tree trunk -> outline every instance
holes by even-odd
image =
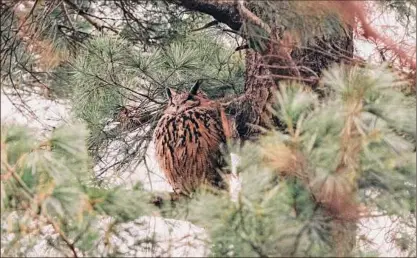
[[[295,47],[291,43],[291,35],[284,33],[279,34],[273,26],[266,44],[266,49],[256,50],[250,49],[246,50],[246,63],[245,94],[223,104],[227,114],[233,117],[239,138],[244,140],[257,137],[260,132],[257,128],[274,126],[280,128],[280,123],[268,110],[268,106],[274,103],[274,91],[279,89],[278,84],[283,80],[293,79],[302,82],[308,87],[320,93],[321,91],[317,86],[323,70],[329,68],[333,63],[348,62],[352,60],[353,54],[353,44],[352,29],[348,30],[343,34],[330,38],[317,38],[302,47]],[[245,20],[241,17],[236,5],[231,2],[225,1],[195,0],[175,0],[176,3],[188,9],[208,14],[218,21],[227,25],[233,30],[238,31]],[[356,234],[356,222],[334,218],[331,224],[331,232],[333,240],[335,254],[339,256],[349,256],[355,244]],[[246,38],[250,42],[254,38]]]
[[[272,114],[268,110],[268,106],[274,104],[274,92],[277,88],[281,79],[272,79],[277,78],[281,75],[288,76],[296,76],[290,67],[297,62],[300,66],[306,66],[319,75],[333,63],[340,62],[346,58],[345,56],[330,55],[328,59],[314,53],[314,47],[311,52],[298,50],[293,51],[291,59],[287,59],[287,63],[283,62],[284,58],[279,58],[279,56],[271,57],[271,53],[279,53],[279,50],[270,49],[267,55],[255,52],[247,49],[246,59],[245,97],[239,103],[236,109],[241,111],[241,115],[236,119],[250,119],[250,123],[263,127],[273,126],[281,128],[280,122],[273,118]],[[330,231],[333,240],[334,254],[340,257],[346,257],[351,256],[352,249],[355,247],[357,226],[355,220],[340,218],[339,214],[332,214],[335,216],[330,223]],[[351,41],[352,37],[348,37],[350,41],[346,39],[337,39],[352,57],[353,53],[353,45]],[[316,88],[317,80],[305,81],[307,87],[311,86],[315,90],[319,90]],[[237,124],[242,128],[247,128],[244,121],[241,121]],[[307,78],[309,74],[300,72],[297,76]],[[273,68],[269,69],[264,67],[274,67],[275,66],[289,67],[288,69]],[[256,134],[252,131],[244,130],[243,133],[249,133],[252,137]],[[273,49],[277,45],[271,44]],[[302,51],[305,55],[301,55]]]

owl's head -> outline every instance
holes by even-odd
[[[184,92],[176,93],[173,89],[167,88],[166,92],[167,94],[169,103],[164,113],[171,114],[178,114],[194,108],[206,105],[210,103],[210,101],[206,95],[202,92],[198,90],[201,83],[200,79],[188,92]]]

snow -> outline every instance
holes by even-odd
[[[159,217],[142,217],[135,222],[121,224],[121,227],[133,232],[133,236],[122,230],[120,237],[114,237],[109,241],[122,252],[126,251],[126,256],[139,257],[161,256],[164,257],[199,257],[203,256],[207,253],[203,240],[204,230],[186,221],[168,219],[164,219]],[[46,136],[54,126],[56,127],[65,122],[70,116],[70,107],[64,103],[59,103],[36,96],[24,98],[27,105],[33,111],[32,115],[27,112],[23,116],[19,111],[21,108],[22,103],[18,97],[9,97],[1,91],[1,120],[2,124],[16,124],[25,125],[38,131],[39,137]],[[144,185],[145,189],[156,191],[172,191],[172,189],[165,179],[153,158],[148,158],[147,163],[152,173],[148,174],[146,168],[142,165],[119,174],[117,178],[111,183],[114,185],[124,185],[129,188],[133,186],[136,182],[141,181]],[[36,243],[29,251],[28,256],[39,257],[55,257],[63,255],[47,245],[47,238],[55,238],[58,236],[53,234],[53,229],[48,225],[42,230],[46,230],[47,234],[39,239],[33,239],[33,237],[27,237],[26,242],[35,241]],[[155,235],[158,245],[157,247],[149,247],[134,244],[139,239]],[[104,218],[99,228],[105,228],[111,218]],[[148,151],[148,157],[154,157],[154,147],[151,145]],[[9,234],[6,238],[10,241],[13,236]],[[1,249],[1,253],[5,250]]]
[[[126,223],[121,225],[126,231],[118,237],[110,239],[113,246],[117,246],[129,256],[136,256],[193,257],[207,256],[207,248],[204,240],[208,240],[203,229],[185,221],[163,219],[159,217],[141,217],[134,222]],[[64,102],[60,103],[38,97],[32,97],[25,103],[35,113],[31,114],[26,111],[22,114],[17,107],[12,104],[10,97],[6,96],[3,89],[1,93],[1,124],[14,123],[30,126],[38,131],[40,135],[45,135],[54,127],[66,121],[70,115],[70,107]],[[364,249],[378,250],[380,256],[391,257],[396,257],[405,255],[389,241],[392,236],[390,231],[395,225],[395,221],[385,216],[380,217],[361,219],[358,237],[365,236],[369,241],[359,241],[359,245]],[[138,181],[143,182],[146,189],[156,191],[172,191],[154,160],[154,149],[152,144],[148,151],[147,163],[152,173],[146,173],[146,168],[142,165],[120,174],[114,184],[123,184],[129,187]],[[357,54],[366,60],[375,60],[375,48],[373,44],[358,38],[356,42],[358,46],[355,50]],[[59,254],[47,247],[47,239],[42,237],[27,256],[58,256]],[[140,245],[135,245],[135,240],[154,234],[161,244],[157,249],[150,250]],[[387,14],[374,20],[374,25],[379,26],[383,24],[395,24],[392,15]],[[383,29],[386,35],[394,37],[398,34],[397,27],[391,25],[390,29]],[[98,226],[103,230],[112,218],[103,218],[103,223]],[[43,228],[52,238],[56,237],[50,227]],[[13,102],[23,105],[18,97],[13,97]],[[410,40],[415,43],[415,37]]]
[[[111,239],[111,243],[122,251],[127,251],[126,256],[147,257],[152,256],[175,257],[197,257],[207,255],[207,248],[204,241],[198,239],[206,237],[203,229],[185,221],[169,220],[158,217],[142,217],[137,220],[145,223],[130,223],[122,224],[122,226],[135,232],[131,235],[125,233],[121,234],[122,239],[117,237]],[[50,129],[66,121],[69,117],[70,109],[65,103],[59,103],[37,97],[30,98],[27,104],[35,113],[26,117],[22,115],[2,91],[1,96],[1,123],[16,123],[26,125],[39,130],[40,135],[46,135]],[[360,240],[358,245],[365,249],[377,250],[382,257],[400,257],[405,255],[389,241],[396,224],[389,217],[383,216],[381,217],[369,218],[361,220],[358,237],[366,236],[367,241]],[[152,144],[148,151],[147,163],[152,172],[148,175],[146,168],[142,165],[120,174],[118,178],[113,183],[118,185],[122,184],[129,188],[137,181],[143,182],[145,189],[156,191],[172,191],[158,167],[154,158],[154,149]],[[29,252],[28,256],[59,256],[56,251],[47,246],[47,239],[43,236]],[[158,240],[159,246],[150,250],[142,246],[133,244],[137,240],[153,233]],[[240,187],[240,181],[235,177],[234,189],[231,193],[232,197],[237,198],[236,194]],[[110,218],[105,218],[99,227],[104,229]],[[235,167],[238,159],[235,155],[231,157]],[[18,99],[13,100],[19,103]]]

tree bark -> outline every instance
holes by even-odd
[[[234,118],[235,125],[240,139],[249,139],[258,135],[259,131],[256,127],[280,126],[280,122],[273,119],[272,115],[268,110],[268,106],[274,103],[274,91],[278,89],[279,82],[284,79],[292,79],[303,82],[308,86],[320,93],[320,89],[317,88],[318,82],[323,70],[328,68],[334,63],[349,62],[353,56],[353,35],[351,27],[342,34],[329,39],[317,38],[303,46],[294,47],[291,43],[291,36],[284,33],[279,36],[273,25],[266,44],[266,49],[257,52],[252,49],[246,50],[246,57],[245,93],[231,101],[224,103],[226,112]],[[236,5],[229,1],[191,0],[177,0],[173,2],[190,10],[201,12],[210,15],[216,20],[227,25],[233,30],[238,31],[245,21],[241,15]],[[331,233],[333,237],[334,251],[337,256],[349,256],[355,244],[356,228],[356,222],[340,220],[335,217],[331,224]],[[250,38],[245,38],[250,42]]]
[[[288,79],[294,79],[302,82],[320,92],[317,88],[319,78],[323,70],[327,68],[332,64],[350,60],[353,56],[353,45],[352,30],[345,31],[345,35],[341,35],[327,39],[315,39],[305,46],[289,47],[285,45],[287,39],[283,36],[279,37],[276,29],[272,27],[266,51],[257,52],[252,49],[246,50],[246,67],[245,94],[226,104],[226,112],[234,118],[239,136],[244,139],[257,134],[258,130],[254,129],[253,125],[258,126],[280,126],[279,121],[273,119],[266,106],[273,104],[274,97],[273,92],[278,89],[279,80]],[[241,15],[237,5],[232,1],[194,0],[172,0],[171,2],[190,10],[210,15],[216,20],[229,26],[232,30],[239,31],[246,20]],[[240,34],[249,41],[248,35]]]

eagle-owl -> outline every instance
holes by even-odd
[[[201,81],[198,81],[189,92],[185,92],[177,93],[171,89],[167,88],[168,104],[156,127],[153,138],[155,146],[157,162],[167,178],[175,193],[188,195],[194,190],[202,184],[206,184],[221,188],[224,188],[223,180],[218,170],[223,164],[220,146],[226,139],[221,122],[219,111],[213,101],[209,100],[206,95],[198,91]]]

